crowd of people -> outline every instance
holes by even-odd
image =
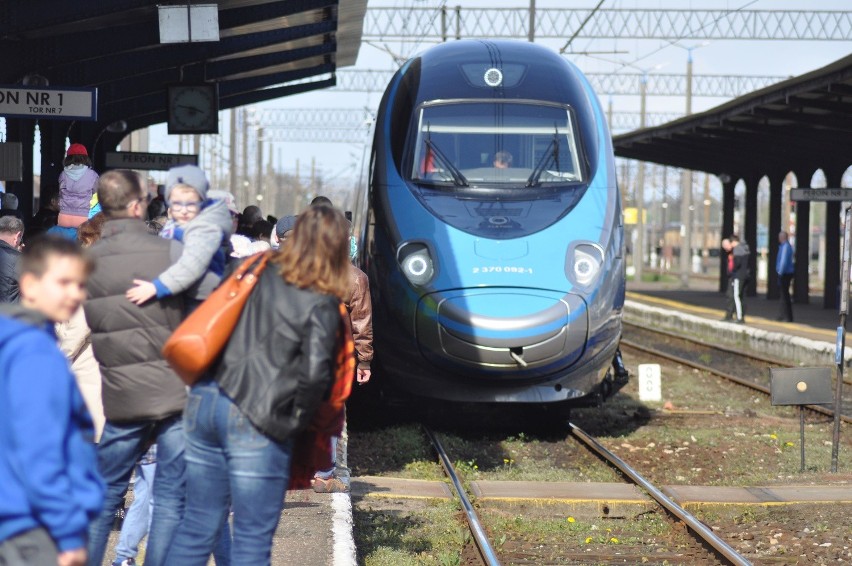
[[[125,169],[94,173],[84,145],[71,143],[56,194],[48,193],[31,225],[40,235],[28,237],[22,220],[13,214],[0,219],[0,565],[103,565],[109,536],[132,481],[133,495],[111,563],[117,566],[134,565],[140,543],[146,536],[145,565],[206,565],[212,554],[217,565],[269,565],[272,541],[294,466],[301,453],[293,450],[344,366],[340,353],[345,340],[353,341],[357,363],[349,378],[365,384],[371,378],[372,342],[371,306],[367,277],[351,263],[356,251],[349,223],[327,198],[319,197],[299,215],[264,218],[256,206],[239,211],[231,193],[211,189],[203,169],[190,165],[173,168],[157,194],[151,194],[136,173]],[[225,349],[199,381],[187,388],[161,354],[166,340],[241,262],[268,259]],[[320,465],[310,461],[313,489],[320,492],[348,491],[348,484],[336,473],[336,438],[344,425],[342,412],[334,418],[327,459]]]

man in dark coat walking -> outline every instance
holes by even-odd
[[[98,199],[106,218],[100,240],[89,249],[97,265],[88,283],[89,299],[84,307],[87,321],[91,328],[93,349],[101,369],[103,388],[102,394],[106,422],[98,448],[99,469],[107,485],[104,511],[92,524],[89,535],[90,564],[101,564],[113,521],[114,511],[121,501],[135,464],[152,443],[157,443],[158,461],[153,490],[153,511],[145,560],[146,566],[163,566],[173,535],[182,520],[185,492],[184,436],[182,414],[186,401],[185,386],[160,355],[163,344],[181,321],[182,301],[179,295],[137,306],[126,299],[125,294],[135,279],[153,280],[179,257],[182,245],[177,241],[163,239],[149,233],[143,219],[148,203],[148,196],[135,173],[125,170],[114,170],[101,175],[98,187]]]
[[[9,215],[0,217],[0,303],[19,303],[19,291],[17,269],[18,260],[21,254],[19,250],[24,230],[23,222],[15,216]]]

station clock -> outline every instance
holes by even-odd
[[[196,84],[176,84],[168,86],[168,98],[167,102],[168,114],[168,134],[203,134],[218,133],[218,116],[219,104],[217,83],[198,83]]]

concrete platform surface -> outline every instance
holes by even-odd
[[[309,490],[287,491],[284,507],[273,540],[271,555],[271,566],[356,566],[356,554],[352,530],[352,517],[349,493],[319,494]],[[114,557],[119,533],[112,530],[103,566],[110,566]],[[144,558],[144,548],[147,538],[140,545],[140,558]],[[215,562],[211,556],[207,566],[214,566]]]
[[[777,321],[779,305],[779,301],[758,296],[745,298],[745,326],[804,337],[812,340],[834,342],[839,321],[839,315],[837,310],[822,308],[822,304],[815,297],[810,304],[793,304],[794,323]],[[684,289],[649,283],[639,284],[631,282],[628,286],[627,299],[666,308],[670,308],[711,320],[719,320],[725,315],[726,299],[724,294],[701,287]]]
[[[647,503],[649,499],[642,489],[627,483],[549,482],[515,481],[480,481],[470,482],[470,489],[479,501],[553,500],[567,503],[578,502]],[[787,485],[744,487],[722,486],[675,486],[663,486],[661,490],[681,504],[699,503],[720,504],[747,504],[852,503],[852,485]],[[449,486],[442,482],[379,477],[359,477],[352,480],[352,496],[443,498],[451,496]]]
[[[852,503],[852,486],[800,486],[787,485],[783,486],[757,487],[688,486],[666,486],[662,491],[682,505],[703,503],[726,504],[749,504],[760,505],[814,503]]]
[[[630,292],[623,311],[624,321],[644,328],[655,328],[703,340],[709,340],[731,347],[756,351],[794,365],[799,364],[809,366],[828,366],[834,363],[836,325],[832,330],[795,323],[784,323],[747,315],[745,325],[720,321],[723,311],[672,299]],[[847,367],[852,361],[852,348],[846,347],[845,352]]]
[[[355,566],[355,547],[352,535],[352,518],[350,496],[346,493],[319,494],[310,490],[288,491],[285,500],[285,506],[273,540],[272,566]]]
[[[445,482],[370,476],[351,478],[351,493],[353,497],[383,497],[406,498],[419,498],[423,499],[436,498],[448,499],[452,497],[452,492]]]
[[[584,501],[601,501],[639,503],[644,503],[649,500],[642,490],[633,485],[624,483],[545,482],[507,481],[475,481],[470,483],[471,489],[479,500],[496,500],[543,499],[560,500],[565,502]]]

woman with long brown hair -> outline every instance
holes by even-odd
[[[208,378],[192,386],[185,413],[187,498],[184,519],[174,539],[167,564],[205,565],[231,504],[233,511],[232,565],[270,565],[272,538],[281,512],[289,476],[294,436],[306,428],[333,380],[340,325],[339,303],[348,288],[348,224],[341,213],[330,207],[311,207],[298,218],[291,237],[272,255],[246,305],[220,361],[213,367]]]

